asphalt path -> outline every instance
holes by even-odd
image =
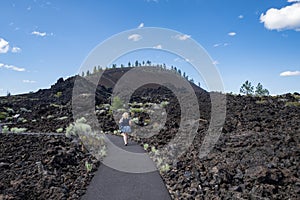
[[[122,138],[118,136],[109,135],[107,136],[108,142],[108,154],[100,165],[88,188],[86,193],[82,199],[87,200],[171,200],[170,196],[162,179],[159,173],[156,169],[152,161],[145,152],[143,148],[134,142],[129,141],[128,146],[124,146]]]

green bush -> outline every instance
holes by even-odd
[[[58,98],[62,96],[62,92],[60,91],[58,92],[54,95],[57,99]]]
[[[69,125],[66,129],[66,131],[65,135],[68,137],[74,137],[78,139],[83,144],[85,148],[89,150],[89,152],[95,156],[99,160],[104,157],[107,153],[107,149],[104,136],[100,135],[100,133],[97,133],[93,131],[90,125],[86,124],[87,120],[83,117],[79,119],[78,119],[73,123]]]
[[[2,133],[6,134],[9,133],[9,130],[8,126],[5,125],[2,129]]]
[[[8,113],[4,112],[0,112],[0,120],[3,120],[7,118],[8,117]]]
[[[148,144],[144,144],[143,146],[144,150],[146,150],[150,147],[149,146]]]
[[[55,120],[65,120],[69,118],[67,116],[63,116],[63,117],[58,118]]]
[[[300,107],[300,102],[287,102],[286,101],[285,106],[290,107]]]
[[[54,116],[53,115],[49,115],[45,118],[50,119],[54,118]]]
[[[67,137],[71,137],[73,136],[78,137],[80,134],[85,133],[90,133],[92,132],[91,127],[87,124],[86,123],[86,119],[82,117],[82,118],[76,120],[75,123],[70,124],[66,129],[66,135]]]
[[[266,100],[258,100],[254,103],[259,104],[267,104],[269,102]]]
[[[57,133],[62,133],[63,132],[63,128],[59,128],[57,129],[56,130]]]
[[[123,103],[121,99],[117,96],[116,95],[113,99],[111,106],[111,108],[113,111],[123,108]]]
[[[50,105],[51,107],[60,108],[62,106],[57,104],[52,103]]]
[[[167,101],[163,101],[162,103],[161,101],[161,106],[164,107],[165,107],[170,103]]]
[[[92,171],[93,165],[92,167],[92,163],[91,165],[87,160],[85,163],[85,165],[87,172],[88,172]]]
[[[14,127],[9,130],[13,133],[21,133],[26,131],[28,129],[24,128],[20,128]]]
[[[292,95],[295,99],[300,100],[300,95],[294,94]]]
[[[7,107],[5,107],[5,108],[8,113],[12,113],[12,114],[16,112],[11,108]]]
[[[144,111],[144,109],[142,108],[130,108],[130,112],[136,113],[140,113]]]

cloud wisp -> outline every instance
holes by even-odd
[[[280,76],[286,77],[289,76],[300,76],[300,71],[286,71],[281,73],[280,72]]]
[[[9,42],[2,38],[0,38],[0,54],[3,53],[7,53],[9,50]]]
[[[190,38],[191,38],[191,36],[186,34],[180,35],[182,34],[179,34],[175,36],[175,39],[179,40],[184,41]]]
[[[47,33],[45,32],[34,31],[30,33],[33,35],[34,35],[42,37],[47,36]]]
[[[216,48],[219,47],[225,47],[229,45],[229,43],[217,43],[212,46]]]
[[[19,72],[23,72],[27,70],[24,68],[17,67],[13,65],[11,65],[0,63],[0,69],[3,68],[9,69],[15,71]]]
[[[162,49],[162,45],[160,44],[157,45],[152,48],[157,49]]]
[[[22,51],[21,48],[17,47],[13,47],[11,50],[12,53],[20,53]]]
[[[231,36],[236,36],[237,33],[235,32],[229,32],[228,35]]]
[[[133,34],[129,36],[128,35],[128,40],[132,40],[132,41],[136,42],[142,39],[142,36],[138,34]]]
[[[137,27],[139,28],[143,28],[144,27],[144,23],[139,23],[141,24]]]
[[[26,83],[32,84],[37,82],[33,80],[24,80],[21,82]]]

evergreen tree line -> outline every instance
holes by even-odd
[[[165,70],[167,70],[167,67],[165,63],[161,64],[152,65],[152,62],[148,60],[146,61],[139,62],[140,61],[136,60],[133,65],[131,62],[128,62],[127,66],[123,65],[125,64],[121,64],[118,68],[117,64],[112,64],[112,69],[130,67],[135,67],[148,66],[159,67]],[[187,80],[193,83],[194,83],[194,79],[189,77],[186,73],[187,72],[182,72],[180,69],[175,66],[172,65],[170,70],[173,71],[181,76]],[[96,73],[103,71],[102,67],[100,66],[94,66],[93,71],[87,70],[85,73],[84,70],[81,74],[82,77],[89,76]],[[198,82],[198,86],[200,87],[200,82]],[[109,67],[107,67],[104,69],[109,69]]]

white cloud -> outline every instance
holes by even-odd
[[[141,40],[142,38],[142,36],[138,34],[133,34],[129,36],[128,35],[128,40],[131,40],[135,42]]]
[[[229,32],[228,35],[231,36],[235,36],[236,34],[236,32]]]
[[[217,65],[220,64],[216,59],[214,62],[213,60],[213,65]]]
[[[219,47],[225,47],[229,45],[228,43],[217,43],[212,46],[216,48]]]
[[[17,47],[13,47],[11,50],[11,52],[16,53],[17,53],[21,52],[21,48]]]
[[[179,34],[175,36],[175,40],[176,39],[183,41],[188,39],[192,36],[185,34],[181,35]]]
[[[162,49],[162,45],[160,44],[157,45],[152,48],[157,49]]]
[[[300,30],[300,5],[299,1],[288,1],[291,2],[296,2],[291,5],[284,7],[280,9],[272,8],[268,10],[265,14],[261,14],[260,18],[260,22],[264,24],[265,28],[272,30],[282,30],[289,29]]]
[[[0,54],[3,53],[7,53],[9,49],[9,42],[8,42],[2,38],[0,38]]]
[[[36,83],[36,81],[30,80],[24,80],[21,82],[26,83],[32,83],[30,84],[35,83]]]
[[[188,59],[188,58],[183,59],[183,58],[176,57],[174,60],[174,62],[184,63],[185,62],[190,62],[193,61]]]
[[[280,76],[300,76],[300,71],[286,71],[281,73],[280,72]]]
[[[142,23],[137,27],[139,28],[143,28],[144,27],[144,23]]]
[[[239,19],[243,19],[245,17],[243,15],[239,15],[238,17]]]
[[[1,63],[0,64],[0,68],[3,68],[1,67],[15,71],[21,72],[25,71],[25,68],[20,68],[13,65],[9,65]]]
[[[39,36],[43,37],[47,35],[47,33],[45,32],[34,31],[30,34]]]

